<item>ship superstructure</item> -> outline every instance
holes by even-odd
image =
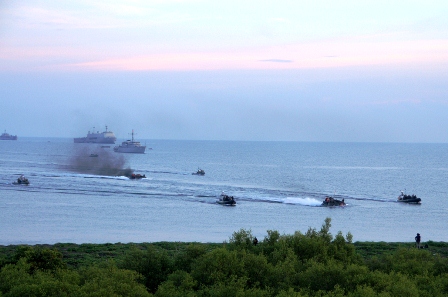
[[[74,143],[102,143],[115,144],[116,138],[116,137],[112,131],[107,131],[108,127],[106,125],[105,127],[105,131],[100,133],[98,130],[95,134],[94,129],[92,133],[88,131],[87,137],[74,138]]]

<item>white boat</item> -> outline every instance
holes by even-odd
[[[115,152],[124,153],[144,153],[146,148],[146,146],[142,146],[139,141],[134,141],[134,130],[132,130],[132,138],[133,139],[124,141],[121,145],[113,147]]]
[[[11,135],[7,133],[6,134],[6,129],[5,132],[0,135],[0,140],[17,140],[17,135]]]
[[[106,143],[111,144],[115,144],[116,138],[113,132],[107,130],[107,125],[106,127],[106,131],[100,133],[98,130],[95,134],[94,130],[92,133],[88,131],[87,137],[74,138],[74,143],[102,143],[100,144]]]

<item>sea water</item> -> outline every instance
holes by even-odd
[[[0,141],[0,244],[30,244],[66,242],[81,243],[180,241],[221,242],[228,240],[236,230],[245,229],[262,240],[269,230],[276,230],[283,234],[291,234],[297,231],[304,233],[310,228],[320,229],[326,217],[332,218],[331,233],[352,233],[354,241],[412,241],[417,232],[422,235],[422,241],[448,241],[448,232],[446,226],[448,206],[448,144],[360,143],[265,142],[215,141],[139,140],[148,147],[145,154],[122,154],[113,152],[113,145],[104,148],[95,144],[75,144],[72,139],[40,138],[21,138],[16,141]],[[97,162],[94,158],[121,168],[147,175],[144,179],[130,180],[120,172],[101,173],[87,165]],[[415,194],[422,199],[421,205],[410,205],[396,202],[401,190],[409,194]],[[320,207],[327,194],[346,201],[346,207]],[[215,200],[223,192],[234,197],[238,204],[233,207],[218,205]],[[23,173],[31,182],[28,186],[11,184]],[[192,175],[199,168],[205,170],[205,176]],[[90,157],[90,152],[98,153],[98,157]]]

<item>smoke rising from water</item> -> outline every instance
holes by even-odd
[[[100,175],[111,176],[129,176],[134,172],[130,167],[125,168],[126,164],[126,159],[120,154],[98,147],[90,147],[84,146],[76,149],[75,153],[69,160],[69,166],[71,170],[80,173]],[[98,155],[95,157],[91,155]]]

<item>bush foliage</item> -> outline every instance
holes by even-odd
[[[330,233],[331,221],[328,217],[319,231],[311,228],[305,233],[297,232],[291,235],[281,235],[278,231],[268,230],[266,237],[255,244],[251,230],[241,230],[234,232],[227,243],[219,244],[184,243],[124,244],[89,245],[71,246],[67,244],[60,244],[49,247],[20,246],[1,250],[0,261],[0,296],[155,296],[159,297],[194,296],[282,297],[329,296],[448,296],[448,258],[430,249],[418,249],[404,245],[392,246],[385,243],[368,243],[354,244],[350,233],[344,236],[340,231],[334,236]],[[439,250],[448,246],[442,243],[429,243]]]

